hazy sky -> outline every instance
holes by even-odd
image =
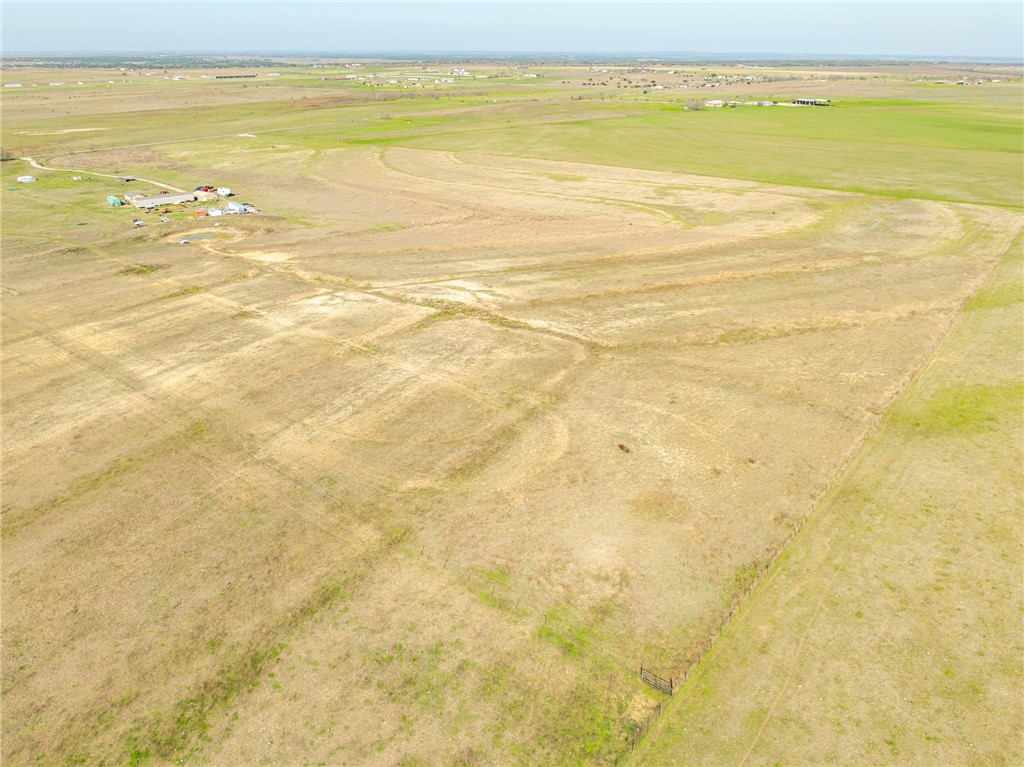
[[[1021,58],[1024,54],[1024,3],[1018,0],[1007,2],[534,2],[300,2],[141,0],[126,2],[62,2],[2,0],[3,52],[160,51],[266,51],[691,52],[725,53],[754,52],[854,55],[935,55]]]

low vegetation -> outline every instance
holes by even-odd
[[[172,69],[184,82],[101,68],[64,69],[59,79],[84,83],[62,91],[47,67],[17,68],[25,87],[3,92],[3,145],[65,171],[33,170],[24,159],[0,163],[4,217],[3,763],[7,764],[622,764],[638,741],[635,763],[1020,762],[1019,584],[1020,438],[1020,73],[990,67],[977,87],[937,86],[950,71],[855,69],[832,77],[797,67],[737,68],[530,65],[530,74],[494,61],[417,82],[423,64],[397,61],[367,68],[289,63],[274,80],[201,80],[218,69]],[[180,242],[210,226],[183,213],[166,220],[105,203],[126,188],[106,173],[158,179],[185,189],[212,182],[241,189],[263,213],[231,221],[232,236]],[[690,100],[785,101],[812,91],[837,106],[685,109]],[[685,684],[670,701],[638,678],[639,665]]]

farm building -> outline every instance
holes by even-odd
[[[145,209],[153,209],[165,205],[181,204],[187,202],[191,202],[196,199],[196,195],[193,191],[188,193],[170,194],[165,194],[150,196],[136,195],[129,199],[136,208]]]
[[[242,213],[246,212],[243,204],[235,201],[228,201],[226,210],[235,213]]]
[[[818,99],[799,98],[795,99],[794,98],[792,103],[799,105],[824,106],[829,106],[832,102],[828,99]]]
[[[113,207],[119,207],[123,205],[122,200],[118,197],[114,195],[107,195],[107,202]]]

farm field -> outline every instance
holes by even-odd
[[[1022,542],[1019,463],[1021,452],[1021,304],[1023,291],[1019,240],[978,293],[920,376],[894,406],[853,467],[793,544],[683,690],[678,702],[633,761],[638,764],[770,764],[785,761],[873,764],[1015,764],[1024,760],[1019,735],[1024,724],[1019,678],[1022,641],[1019,621],[1006,620],[1006,605],[1021,605]]]
[[[584,67],[531,68],[537,79],[494,65],[466,66],[487,76],[402,90],[410,65],[380,64],[376,84],[332,79],[356,70],[302,64],[272,80],[214,80],[216,70],[187,71],[185,81],[98,69],[5,71],[24,86],[3,94],[3,148],[58,171],[3,161],[3,760],[5,764],[294,764],[369,765],[622,763],[656,711],[667,712],[640,742],[634,763],[1015,762],[1020,756],[1020,533],[1022,100],[1019,73],[992,70],[981,86],[935,85],[951,72],[771,70],[772,78],[700,90],[702,98],[829,97],[836,107],[684,109],[696,97],[677,84],[704,81],[700,68],[642,72],[675,90],[587,85],[600,72]],[[98,174],[127,175],[177,186],[226,185],[264,212],[209,220],[179,210],[168,220],[106,205],[106,196],[155,187]],[[671,702],[637,678],[640,665],[677,680],[697,668]]]

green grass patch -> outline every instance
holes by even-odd
[[[621,116],[613,113],[579,120],[552,120],[529,125],[514,124],[487,129],[453,121],[452,131],[430,135],[364,139],[365,143],[378,143],[454,151],[475,151],[735,178],[772,183],[863,192],[898,198],[946,199],[1020,207],[1024,178],[1019,113],[991,106],[951,106],[912,101],[895,106],[851,105],[845,108],[796,109],[770,108],[685,112],[673,109]]]
[[[991,289],[980,291],[971,298],[964,307],[965,311],[975,311],[979,310],[1003,308],[1016,305],[1024,302],[1024,292],[1020,283],[1011,283],[995,286]]]
[[[953,385],[942,388],[928,396],[915,398],[912,405],[893,413],[893,423],[925,436],[941,436],[974,434],[992,429],[1016,414],[1018,418],[1024,407],[1024,383],[993,385]]]
[[[131,264],[118,271],[118,275],[123,276],[135,276],[150,275],[157,271],[170,268],[170,264],[155,264],[149,265]]]
[[[553,644],[569,656],[576,657],[582,656],[590,646],[593,639],[593,634],[590,628],[579,624],[572,620],[564,611],[558,609],[548,612],[545,616],[544,623],[538,630],[538,637]]]

